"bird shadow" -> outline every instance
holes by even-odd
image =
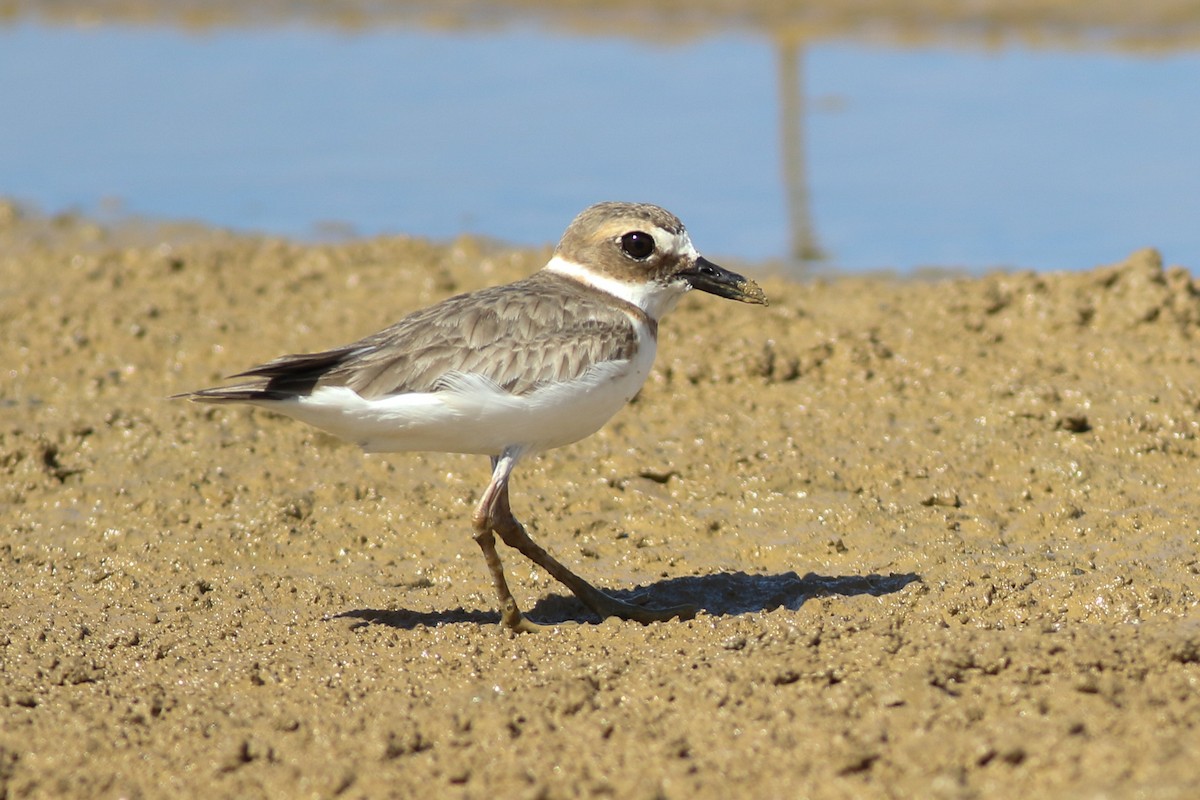
[[[825,576],[810,572],[802,577],[791,572],[764,575],[734,572],[672,578],[628,590],[605,590],[608,594],[625,602],[657,607],[689,604],[712,616],[731,616],[779,609],[798,610],[807,600],[827,596],[886,595],[894,593],[922,579],[914,573]],[[355,609],[332,615],[329,619],[355,619],[360,625],[379,624],[404,630],[450,624],[473,624],[498,623],[500,618],[498,612],[459,609],[425,612],[402,609]],[[571,595],[556,594],[541,599],[527,612],[530,619],[542,623],[555,624],[567,622],[598,624],[602,620]]]

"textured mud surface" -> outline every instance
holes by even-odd
[[[660,604],[697,602],[705,611],[688,623],[597,623],[552,580],[504,552],[515,590],[535,619],[565,622],[549,635],[514,637],[500,628],[467,516],[487,477],[486,459],[432,454],[368,457],[297,423],[248,409],[212,409],[164,399],[281,353],[341,344],[451,293],[525,275],[547,254],[394,240],[316,247],[190,231],[185,244],[130,246],[84,222],[34,223],[5,210],[0,239],[0,797],[496,797],[1193,797],[1200,778],[1200,462],[1200,299],[1189,275],[1143,252],[1118,265],[1063,275],[1014,274],[923,283],[853,278],[803,284],[764,280],[772,305],[764,310],[691,295],[664,324],[658,365],[641,396],[598,435],[524,465],[514,480],[514,505],[541,543],[604,588]]]

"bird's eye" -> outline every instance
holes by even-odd
[[[655,252],[655,241],[650,234],[640,231],[633,231],[623,235],[620,240],[621,248],[625,254],[637,260],[644,260]]]

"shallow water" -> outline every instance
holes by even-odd
[[[1172,264],[1200,265],[1200,226],[1194,225],[1200,131],[1200,57],[1194,51],[1147,58],[1118,52],[887,46],[828,39],[792,50],[750,33],[719,34],[674,42],[572,35],[527,27],[464,31],[403,27],[349,32],[282,23],[262,28],[197,31],[106,23],[82,29],[19,21],[0,32],[0,192],[52,212],[73,208],[112,217],[131,213],[312,238],[396,232],[443,238],[469,232],[526,244],[552,242],[576,210],[600,198],[645,199],[666,205],[687,220],[701,247],[714,256],[749,261],[802,259],[850,270],[916,266],[1079,268],[1113,260],[1140,246],[1156,246]]]

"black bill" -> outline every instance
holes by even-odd
[[[768,305],[767,298],[759,286],[753,281],[716,265],[700,256],[693,265],[679,274],[694,288],[726,298],[748,303]]]

